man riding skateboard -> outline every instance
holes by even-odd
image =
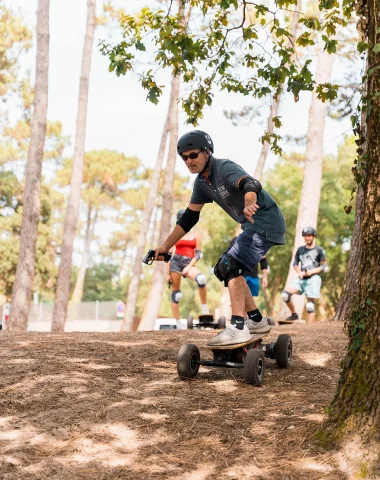
[[[242,167],[230,160],[217,159],[213,156],[214,146],[211,137],[203,131],[195,130],[184,134],[178,141],[177,151],[191,173],[198,174],[194,184],[192,196],[189,205],[164,243],[155,252],[155,260],[163,260],[163,255],[198,222],[201,210],[205,204],[215,202],[232,218],[242,226],[243,231],[236,240],[220,258],[214,268],[214,275],[228,287],[231,299],[232,313],[231,325],[208,341],[208,345],[232,345],[249,341],[252,333],[262,334],[271,330],[266,318],[262,316],[253,299],[243,274],[251,271],[272,246],[284,244],[285,222],[281,211],[271,196],[262,188],[261,184],[246,173]],[[247,315],[247,324],[244,323]]]
[[[285,321],[295,321],[299,320],[298,314],[296,313],[294,305],[290,298],[294,294],[300,295],[304,293],[307,298],[306,309],[308,313],[308,321],[313,322],[315,318],[315,299],[319,298],[322,280],[319,274],[328,271],[325,250],[321,247],[316,245],[316,240],[317,232],[315,228],[311,227],[307,227],[302,230],[302,236],[304,237],[305,245],[299,247],[296,252],[293,264],[294,269],[297,273],[298,278],[296,278],[291,288],[282,292],[281,297],[287,305],[292,314]]]

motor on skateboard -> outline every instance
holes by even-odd
[[[270,334],[252,335],[250,341],[241,344],[217,346],[207,346],[213,353],[213,360],[201,360],[199,349],[195,344],[184,344],[179,351],[177,359],[177,370],[179,377],[183,380],[188,380],[196,377],[200,366],[207,366],[231,368],[243,368],[244,378],[247,383],[256,386],[261,386],[264,380],[265,366],[265,357],[274,359],[279,368],[287,368],[291,366],[292,358],[292,340],[290,335],[284,334],[279,335],[277,341],[265,344],[262,340]]]
[[[188,315],[187,320],[187,329],[199,328],[203,328],[224,329],[226,326],[226,317],[222,315],[216,323],[214,320],[214,316],[210,314],[205,314],[203,315],[199,315],[198,319],[198,323],[194,323],[194,318],[192,315]]]

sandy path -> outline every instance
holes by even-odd
[[[176,479],[180,480],[227,479],[344,479],[333,452],[322,452],[309,438],[323,420],[323,410],[334,394],[345,343],[341,323],[324,324],[275,327],[269,340],[275,340],[279,332],[291,333],[294,343],[294,360],[292,369],[280,370],[268,359],[264,386],[260,388],[248,386],[243,382],[240,370],[209,369],[201,368],[197,379],[191,382],[181,382],[176,375],[176,355],[182,343],[191,342],[201,347],[201,355],[209,355],[204,346],[212,331],[164,331],[151,333],[89,334],[76,333],[61,335],[39,334],[15,335],[1,333],[0,448],[1,479],[29,479]]]

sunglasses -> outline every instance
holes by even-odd
[[[198,152],[192,152],[188,155],[182,154],[180,154],[181,158],[185,161],[189,160],[187,159],[195,160],[203,150],[202,150]]]

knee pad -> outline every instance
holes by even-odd
[[[204,288],[206,285],[206,278],[204,274],[199,273],[195,278],[195,282],[196,282],[199,288]]]
[[[281,294],[281,296],[282,300],[286,303],[290,302],[291,298],[292,295],[288,292],[285,289]]]
[[[315,312],[315,306],[314,302],[310,301],[309,300],[306,304],[306,309],[308,313],[312,313]]]
[[[243,276],[246,269],[242,264],[230,255],[226,253],[221,257],[217,263],[214,268],[214,274],[220,281],[224,281],[226,287],[230,280],[239,276]]]
[[[180,301],[182,297],[182,292],[179,290],[174,290],[176,291],[172,291],[171,298],[172,303],[174,303],[178,304]]]

